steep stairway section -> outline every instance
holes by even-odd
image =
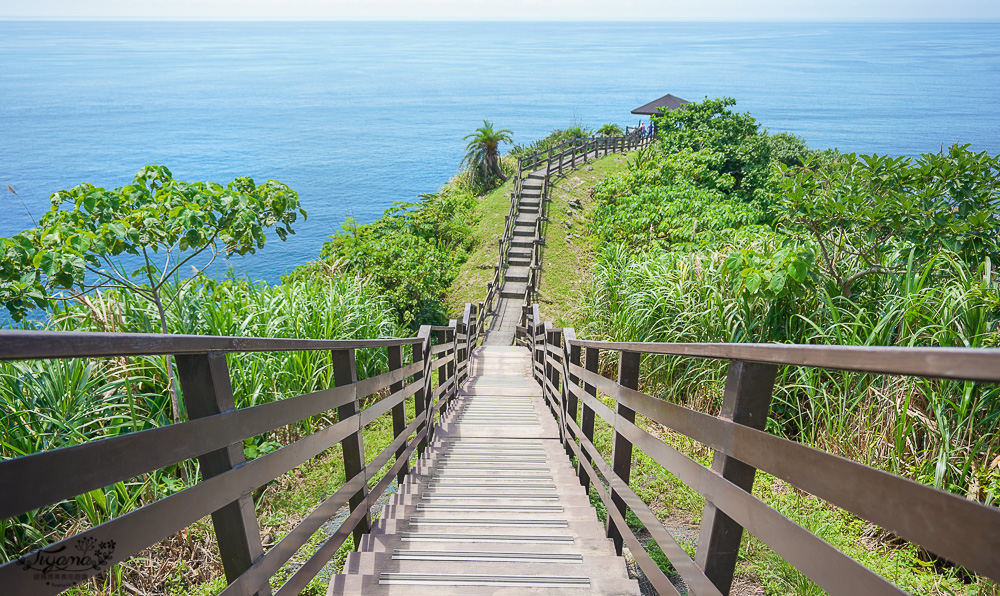
[[[536,246],[543,242],[540,221],[543,217],[548,167],[529,173],[514,183],[519,192],[513,197],[516,207],[508,245],[501,265],[502,277],[498,303],[494,315],[493,324],[484,341],[484,345],[499,346],[508,346],[513,343],[515,328],[521,317],[521,307],[526,301],[527,294],[531,290],[532,266],[537,267]]]
[[[343,574],[333,577],[327,594],[477,595],[482,594],[639,594],[637,581],[629,579],[624,560],[616,555],[559,441],[559,431],[541,396],[541,388],[530,376],[530,355],[525,348],[486,346],[474,351],[471,375],[441,421],[434,440],[356,552],[348,555]]]

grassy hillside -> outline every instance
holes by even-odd
[[[592,192],[596,185],[608,176],[626,170],[625,159],[622,155],[612,155],[592,162],[553,181],[555,185],[551,194],[545,245],[542,252],[543,264],[537,299],[546,318],[558,325],[570,325],[577,320],[576,310],[582,299],[582,294],[591,282],[594,260],[593,252],[594,240],[585,223],[585,211],[591,202]],[[450,316],[460,316],[466,302],[477,303],[485,298],[487,284],[493,279],[493,268],[498,262],[498,242],[504,231],[504,217],[508,212],[510,204],[511,182],[477,199],[476,208],[476,222],[471,229],[474,246],[467,260],[460,268],[448,291],[446,300]],[[580,209],[570,206],[571,201],[577,201],[584,207]]]
[[[593,191],[596,185],[610,175],[624,171],[626,167],[626,157],[614,153],[553,180],[554,185],[549,206],[549,220],[545,235],[546,242],[542,252],[542,271],[536,300],[544,318],[559,326],[572,326],[580,320],[578,309],[583,300],[583,294],[591,284],[594,267],[594,250],[597,241],[588,230],[586,214],[592,205]],[[570,205],[574,202],[583,206],[579,209]]]
[[[498,260],[498,242],[503,233],[505,224],[504,218],[509,211],[512,182],[508,182],[488,193],[477,198],[474,207],[474,221],[469,230],[473,247],[464,263],[460,266],[454,279],[446,293],[446,305],[450,317],[460,317],[466,303],[477,303],[485,299],[487,285],[493,278],[493,269]]]

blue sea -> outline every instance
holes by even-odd
[[[283,181],[298,192],[309,217],[284,244],[273,235],[263,252],[230,263],[240,274],[276,282],[284,272],[317,256],[321,244],[350,217],[369,222],[395,201],[410,201],[435,190],[456,172],[464,151],[463,137],[487,119],[525,143],[566,125],[637,124],[630,110],[669,92],[690,100],[731,95],[767,129],[802,135],[813,148],[835,147],[845,151],[915,156],[955,143],[970,143],[974,149],[1000,154],[1000,23],[610,23],[104,22],[0,22],[0,227],[0,236],[10,236],[31,225],[30,217],[6,187],[15,189],[35,219],[49,206],[49,194],[85,181],[108,188],[123,185],[145,164],[166,164],[178,179],[227,182],[240,175]]]

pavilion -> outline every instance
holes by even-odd
[[[661,109],[670,110],[681,109],[684,104],[690,103],[689,101],[682,99],[671,94],[666,95],[648,103],[631,111],[632,114],[643,115],[659,115]]]

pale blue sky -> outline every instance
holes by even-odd
[[[800,19],[805,20],[875,20],[947,19],[992,20],[1000,18],[1000,2],[992,0],[826,0],[822,2],[803,0],[413,0],[0,0],[0,18],[71,18],[226,19],[441,20],[742,20]]]

